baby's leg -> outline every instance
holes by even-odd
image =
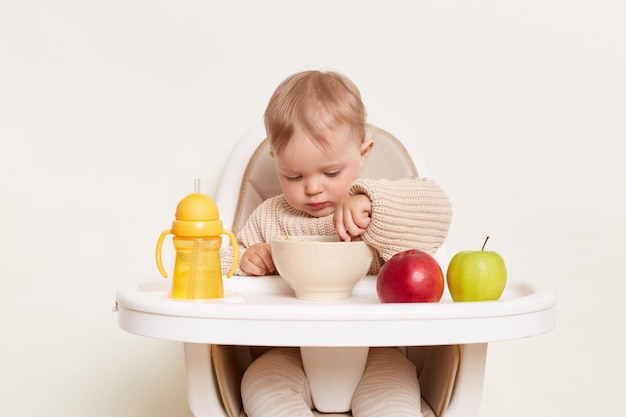
[[[370,348],[367,364],[362,378],[354,394],[352,404],[352,412],[354,417],[422,417],[421,408],[421,395],[415,367],[413,363],[408,360],[398,348]]]
[[[241,386],[242,397],[244,409],[249,417],[313,417],[312,410],[313,406],[308,381],[303,369],[299,348],[273,348],[252,362],[244,374]]]

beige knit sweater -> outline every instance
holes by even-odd
[[[379,253],[373,262],[369,274],[377,274],[382,264],[398,252],[410,249],[420,249],[433,255],[446,239],[451,220],[452,210],[448,197],[434,181],[426,178],[413,178],[393,181],[381,180],[359,179],[352,184],[349,194],[366,194],[372,202],[371,222],[361,238]],[[317,218],[291,207],[282,194],[263,202],[253,213],[237,236],[241,256],[246,249],[255,243],[270,242],[271,237],[289,235],[336,235],[332,215]],[[229,247],[221,252],[221,266],[224,274],[231,268],[233,257],[232,249]],[[247,275],[238,265],[236,275]]]

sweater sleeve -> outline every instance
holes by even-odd
[[[371,222],[362,237],[364,241],[376,249],[381,257],[385,262],[395,254],[408,249],[420,249],[432,255],[440,248],[447,236],[451,221],[452,209],[449,199],[443,191],[433,180],[426,178],[409,178],[394,181],[388,180],[381,180],[359,179],[351,186],[350,194],[366,194],[372,202]]]

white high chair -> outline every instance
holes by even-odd
[[[225,299],[202,301],[181,301],[168,298],[169,282],[161,279],[124,286],[117,291],[118,322],[123,329],[141,335],[184,342],[189,406],[195,417],[243,417],[239,386],[242,374],[251,361],[250,346],[291,346],[331,348],[369,346],[402,346],[408,357],[416,364],[423,398],[422,411],[425,417],[469,417],[475,415],[481,400],[488,342],[528,337],[546,332],[553,328],[555,298],[552,292],[536,286],[510,280],[500,302],[453,303],[446,292],[440,303],[380,304],[376,295],[375,276],[368,276],[358,283],[348,301],[331,304],[297,300],[286,283],[278,277],[235,277],[224,279]],[[269,153],[263,126],[259,125],[242,136],[230,154],[220,181],[215,199],[225,228],[237,232],[260,202],[281,192]],[[362,177],[395,179],[414,175],[429,176],[425,163],[411,140],[400,141],[400,134],[368,125],[367,132],[376,143],[362,172]],[[436,255],[444,271],[448,261],[443,250]]]

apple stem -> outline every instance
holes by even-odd
[[[482,246],[481,251],[484,251],[485,246],[486,246],[488,239],[489,241],[489,236],[487,236]]]

